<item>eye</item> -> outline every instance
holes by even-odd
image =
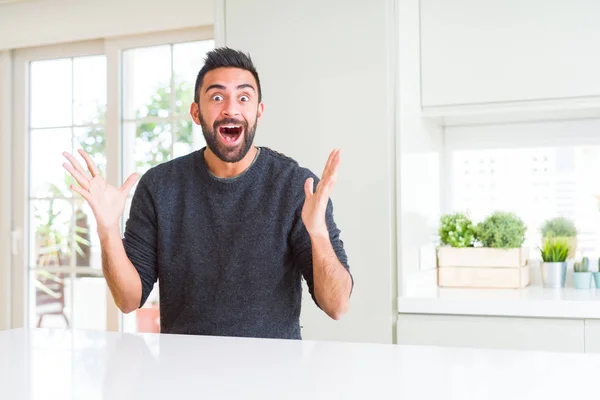
[[[242,95],[240,98],[241,101],[243,102],[247,102],[251,99],[248,98],[250,97],[246,95]]]
[[[220,95],[220,94],[216,94],[211,97],[211,100],[217,101],[221,101],[223,100],[223,96]]]

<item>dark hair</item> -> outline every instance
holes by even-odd
[[[208,52],[203,66],[199,72],[196,80],[194,96],[194,100],[197,104],[199,101],[199,91],[203,83],[204,76],[210,71],[219,68],[237,68],[249,71],[254,77],[257,84],[258,98],[259,104],[262,100],[262,92],[259,78],[255,67],[249,55],[237,50],[226,47],[220,47]]]

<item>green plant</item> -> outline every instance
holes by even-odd
[[[440,240],[443,245],[448,245],[452,247],[472,247],[475,240],[475,228],[471,220],[463,213],[457,212],[443,215],[440,220],[440,226],[439,230]]]
[[[549,237],[544,239],[542,247],[540,249],[541,255],[543,262],[565,262],[567,258],[569,251],[569,244],[566,238],[559,237]]]
[[[552,236],[559,237],[572,237],[577,236],[577,230],[573,221],[567,218],[563,217],[557,217],[545,221],[540,229],[541,233],[544,238]]]
[[[589,261],[588,257],[583,257],[582,261],[580,262],[575,262],[574,265],[574,272],[588,272],[589,270]]]
[[[525,240],[526,226],[522,219],[515,214],[510,212],[502,212],[498,211],[490,215],[483,221],[476,226],[476,237],[481,242],[484,247],[497,248],[517,248],[521,247]]]

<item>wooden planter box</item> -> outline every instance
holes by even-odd
[[[486,248],[463,248],[442,247],[438,248],[438,286],[443,287],[472,288],[521,288],[530,284],[530,272],[527,264],[529,253],[527,248],[506,249]]]
[[[516,289],[526,287],[530,282],[530,268],[526,266],[517,268],[483,268],[461,267],[443,267],[438,269],[438,287],[467,288],[495,288]]]
[[[515,268],[526,266],[529,255],[528,248],[504,249],[476,247],[464,248],[440,247],[438,250],[438,267],[460,267]]]

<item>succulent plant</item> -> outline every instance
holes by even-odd
[[[589,258],[587,257],[583,257],[582,260],[582,265],[584,269],[583,273],[589,271]]]
[[[569,250],[569,244],[566,238],[558,237],[549,237],[544,239],[543,246],[538,250],[540,250],[543,262],[565,262],[568,256]]]

